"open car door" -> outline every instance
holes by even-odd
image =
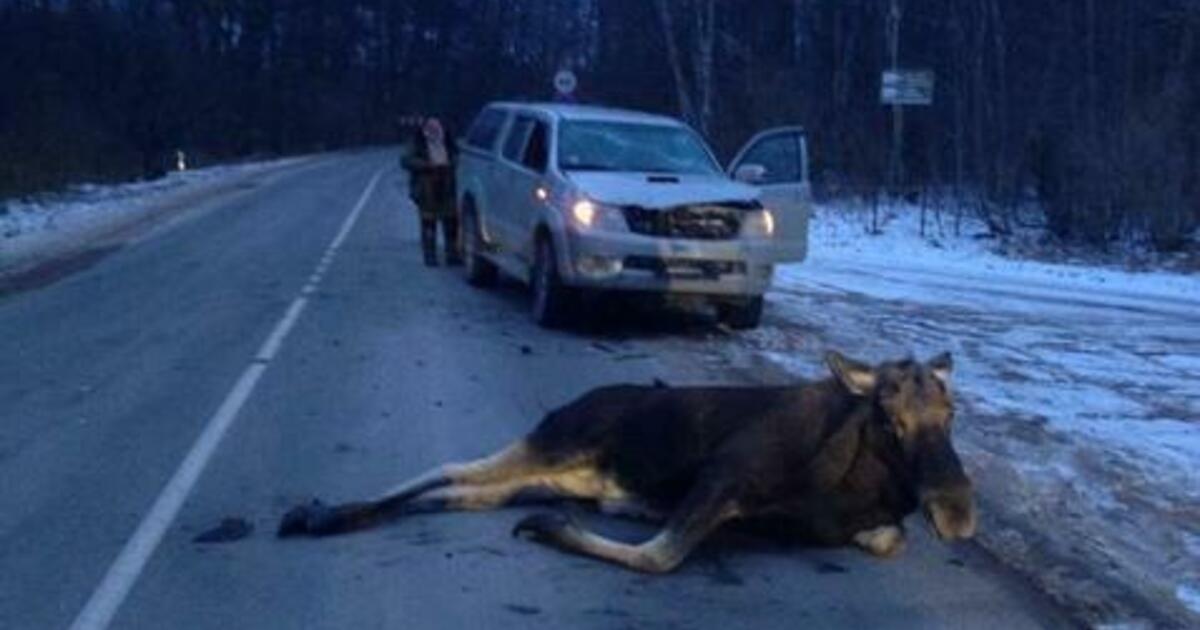
[[[774,228],[770,238],[758,239],[749,244],[751,255],[764,262],[775,263],[800,262],[807,256],[811,195],[806,137],[802,127],[781,127],[767,130],[755,135],[741,150],[729,165],[728,174],[737,181],[757,187],[761,192],[760,201],[772,213]]]

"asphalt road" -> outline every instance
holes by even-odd
[[[748,374],[698,359],[729,338],[710,324],[666,314],[647,320],[616,311],[613,325],[569,333],[543,332],[528,321],[525,295],[511,284],[486,292],[467,287],[456,270],[421,267],[414,214],[408,209],[393,154],[378,152],[329,158],[258,179],[200,203],[157,231],[50,285],[0,297],[0,607],[0,628],[66,628],[98,591],[114,605],[113,628],[554,628],[997,627],[1063,627],[1067,622],[1045,599],[969,544],[950,548],[932,540],[915,520],[908,553],[896,561],[874,561],[855,551],[791,548],[733,535],[721,535],[670,577],[646,577],[508,537],[522,510],[415,517],[369,532],[323,540],[278,541],[272,532],[283,509],[314,494],[335,500],[365,497],[441,461],[485,454],[530,428],[545,411],[599,384],[662,378],[672,383],[746,380]],[[129,590],[113,599],[111,566],[156,508],[156,501],[213,420],[231,421],[193,485],[184,484],[178,514],[168,510],[160,543],[141,548],[147,560],[116,576]],[[248,538],[223,544],[196,544],[192,538],[229,517],[244,517],[256,527]],[[304,288],[360,199],[360,212],[316,286]],[[599,528],[625,536],[644,536],[646,528],[584,513]],[[290,319],[277,351],[263,354],[264,341]]]

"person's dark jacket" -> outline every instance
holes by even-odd
[[[448,165],[433,165],[430,160],[427,142],[423,134],[418,130],[409,144],[401,163],[410,174],[410,196],[424,217],[446,217],[455,215],[455,166],[457,162],[457,150],[449,136],[444,140],[447,151]]]

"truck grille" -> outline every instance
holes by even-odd
[[[629,227],[632,232],[649,236],[704,240],[727,240],[736,238],[739,233],[744,209],[738,206],[724,205],[694,205],[657,210],[648,209],[638,206],[625,206],[623,210]]]

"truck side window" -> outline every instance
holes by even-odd
[[[489,109],[481,113],[469,131],[466,140],[468,145],[482,150],[489,151],[493,149],[504,122],[506,114],[503,110],[495,109]]]
[[[547,169],[549,151],[547,127],[545,123],[540,121],[535,121],[532,132],[530,134],[522,163],[533,170],[542,173]]]
[[[519,116],[511,126],[503,147],[502,154],[508,160],[514,162],[522,162],[522,152],[526,146],[530,131],[534,123],[533,119],[525,116]]]

